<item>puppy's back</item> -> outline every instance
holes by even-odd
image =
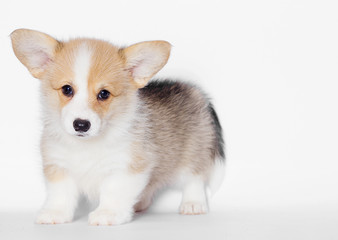
[[[209,100],[201,90],[195,86],[187,83],[168,80],[162,81],[152,81],[138,92],[140,100],[145,104],[148,112],[147,117],[147,122],[148,137],[147,141],[151,142],[151,151],[157,156],[158,168],[157,173],[167,175],[167,170],[172,168],[173,172],[180,169],[188,169],[194,174],[208,175],[209,171],[217,159],[224,159],[222,130],[215,111]]]

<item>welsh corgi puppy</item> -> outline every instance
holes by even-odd
[[[43,162],[43,168],[47,189],[47,198],[36,219],[37,224],[58,224],[72,221],[79,196],[83,194],[91,200],[99,202],[95,211],[89,213],[89,225],[117,225],[131,221],[134,213],[148,208],[156,191],[171,184],[182,183],[183,195],[179,210],[180,214],[205,214],[208,210],[208,198],[207,189],[214,193],[222,181],[224,158],[222,130],[213,106],[200,89],[190,84],[168,80],[149,80],[167,63],[172,45],[165,41],[148,41],[121,48],[104,41],[84,38],[79,38],[68,41],[59,41],[44,33],[26,29],[17,29],[10,35],[15,55],[34,77],[41,80],[41,99],[43,110],[43,132],[41,140],[41,151]]]

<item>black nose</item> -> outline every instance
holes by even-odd
[[[91,123],[87,120],[79,119],[75,119],[73,123],[73,128],[74,126],[75,131],[80,132],[86,132],[90,129]]]

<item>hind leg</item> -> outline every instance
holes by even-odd
[[[147,210],[151,204],[153,199],[154,194],[157,188],[155,187],[157,186],[148,186],[144,191],[141,196],[139,201],[134,205],[134,211],[137,212],[141,212]]]
[[[142,198],[139,202],[135,204],[134,209],[135,212],[140,212],[144,211],[148,209],[152,202],[152,196],[150,195],[149,195],[142,197]]]
[[[193,215],[204,214],[208,212],[207,197],[206,199],[205,185],[204,180],[199,177],[192,177],[192,178],[188,180],[184,186],[183,191],[182,201],[180,207],[180,214],[189,215]]]

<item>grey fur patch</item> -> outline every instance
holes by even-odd
[[[216,113],[212,104],[202,91],[197,87],[188,83],[169,80],[153,80],[146,86],[139,90],[139,96],[146,104],[152,114],[148,117],[153,129],[154,125],[161,127],[154,132],[168,136],[168,142],[181,142],[181,146],[188,146],[184,149],[179,148],[178,151],[192,151],[195,145],[201,145],[196,150],[200,149],[208,152],[213,161],[217,156],[223,159],[225,158],[224,149],[224,145],[222,129]],[[203,138],[201,139],[189,140],[190,137]],[[192,142],[190,146],[183,144],[188,141]]]

